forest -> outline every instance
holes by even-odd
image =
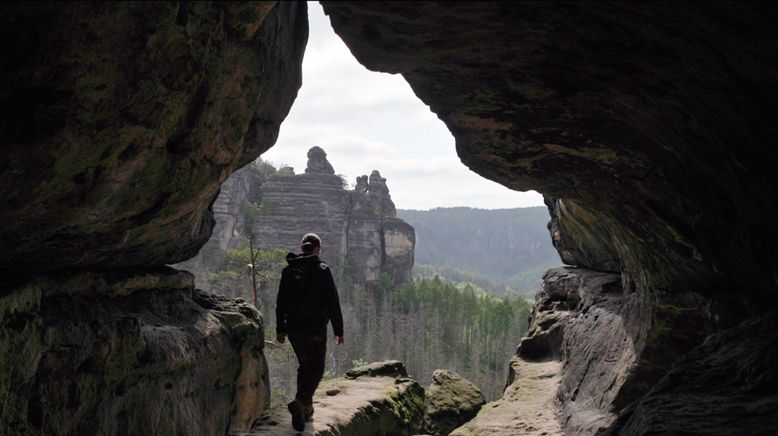
[[[504,388],[510,356],[514,354],[518,340],[526,330],[531,304],[519,296],[494,296],[472,284],[453,283],[436,275],[428,278],[418,277],[408,283],[396,285],[385,275],[375,291],[364,291],[352,285],[348,276],[339,280],[339,292],[346,328],[344,345],[336,347],[329,339],[326,378],[340,375],[353,366],[366,362],[387,359],[398,359],[405,363],[410,375],[424,385],[429,384],[432,371],[441,368],[453,370],[478,385],[489,400],[500,396]],[[256,250],[255,272],[258,285],[258,305],[264,317],[266,344],[265,354],[270,367],[272,400],[274,404],[283,403],[293,395],[297,363],[290,346],[277,344],[269,339],[275,338],[275,299],[281,270],[286,264],[284,250]],[[226,251],[216,272],[211,273],[208,279],[213,291],[253,301],[251,273],[246,267],[252,257],[247,240],[237,247]]]
[[[496,295],[534,295],[540,284],[542,275],[547,269],[561,264],[558,254],[553,247],[546,227],[549,217],[547,207],[534,207],[490,210],[465,207],[454,207],[425,210],[397,210],[397,216],[414,226],[417,235],[414,273],[418,276],[439,275],[455,282],[471,282]]]

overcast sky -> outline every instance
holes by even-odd
[[[354,183],[356,177],[376,169],[385,177],[394,203],[400,209],[428,209],[436,207],[466,206],[482,208],[509,208],[542,205],[542,196],[535,192],[517,192],[485,179],[469,170],[456,155],[453,138],[445,126],[413,92],[402,76],[371,72],[357,62],[340,38],[333,31],[318,2],[308,2],[310,33],[303,64],[303,84],[289,115],[282,125],[276,145],[260,157],[277,165],[288,164],[299,174],[305,170],[307,149],[316,144],[324,149],[337,174],[343,174],[350,183]]]

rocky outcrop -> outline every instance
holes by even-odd
[[[193,257],[210,236],[214,218],[209,207],[227,176],[271,147],[301,83],[301,61],[307,37],[306,7],[301,3],[161,3],[150,5],[137,3],[75,4],[66,6],[58,2],[20,3],[2,5],[2,30],[9,61],[3,64],[1,98],[3,162],[0,168],[0,247],[0,267],[6,276],[69,268],[105,268],[170,264]]]
[[[578,401],[592,372],[566,369],[563,375],[583,383],[560,403],[567,431],[585,431],[604,424],[611,432],[651,432],[643,424],[679,433],[699,423],[709,426],[755,425],[760,433],[776,433],[773,383],[770,323],[778,302],[777,202],[774,178],[778,77],[774,7],[757,3],[559,3],[462,2],[443,6],[436,2],[323,2],[334,28],[361,62],[372,69],[403,74],[414,91],[450,128],[461,160],[475,172],[515,189],[537,189],[548,196],[556,218],[561,255],[579,267],[620,274],[624,331],[615,337],[632,337],[636,362],[620,376],[620,362],[592,362],[617,382],[603,397],[581,407],[595,411],[594,427],[565,407]],[[15,283],[1,289],[11,307],[36,307],[33,286],[45,272],[61,274],[132,267],[150,268],[190,258],[208,238],[213,221],[208,210],[222,180],[270,146],[299,86],[301,59],[306,36],[305,3],[93,3],[19,2],[0,5],[0,29],[5,45],[0,94],[2,159],[0,163],[0,272]],[[41,396],[15,388],[30,385],[29,373],[46,383],[49,369],[62,381],[77,373],[68,356],[51,367],[34,365],[23,347],[49,337],[15,342],[9,328],[38,329],[35,316],[4,309],[3,345],[11,358],[0,394],[16,397],[3,403],[3,426],[48,426]],[[121,358],[116,373],[132,381],[145,367],[154,375],[159,367]],[[74,404],[69,394],[50,394],[45,411],[57,414]],[[158,404],[139,401],[127,406],[127,417],[148,417]],[[69,310],[47,315],[52,324],[71,315],[77,299],[68,293],[61,305]],[[76,354],[90,350],[90,343],[75,342],[54,351]],[[197,365],[217,360],[216,352],[199,345]],[[86,312],[97,329],[112,310]],[[533,380],[554,380],[555,368],[545,368]],[[155,428],[170,428],[177,416],[163,415]],[[147,307],[156,292],[131,293]],[[756,364],[741,371],[732,371],[738,359]],[[212,422],[227,422],[222,406],[217,408]],[[724,402],[706,408],[706,392]],[[106,360],[84,360],[84,372]],[[94,310],[115,305],[104,301],[89,305]],[[715,385],[716,368],[728,382]],[[589,357],[583,340],[575,352]],[[670,411],[685,397],[687,408]],[[134,336],[121,330],[114,339]]]
[[[225,256],[225,250],[236,247],[246,236],[247,222],[251,222],[256,211],[256,204],[261,203],[261,194],[260,187],[262,182],[268,175],[261,166],[250,164],[233,173],[221,186],[219,194],[211,207],[215,218],[212,236],[195,257],[173,266],[189,271],[195,275],[197,288],[209,290],[211,284],[207,281],[209,273],[216,271],[219,265],[223,263]]]
[[[321,147],[313,146],[307,153],[308,160],[305,172],[308,173],[317,173],[334,175],[335,173],[334,169],[326,158],[326,152]]]
[[[623,416],[619,427],[622,434],[646,434],[648,429],[655,433],[693,433],[713,435],[750,434],[754,435],[775,433],[778,422],[778,346],[778,324],[774,315],[762,320],[745,322],[741,326],[709,336],[703,344],[687,353],[669,373],[658,382],[649,393],[638,402],[633,411]]]
[[[229,429],[247,428],[268,404],[268,378],[263,352],[263,328],[258,312],[243,302],[212,296],[194,289],[192,275],[162,266],[192,257],[210,236],[213,221],[211,206],[223,181],[238,168],[253,160],[272,145],[301,83],[301,61],[307,37],[306,3],[97,3],[19,2],[0,5],[0,32],[5,40],[3,66],[0,70],[0,142],[4,151],[0,167],[0,342],[0,434],[223,434]]]
[[[385,179],[375,170],[368,176],[358,176],[356,189],[347,190],[341,177],[336,175],[322,148],[313,146],[308,153],[308,166],[303,174],[261,174],[255,166],[246,167],[232,176],[214,204],[216,218],[215,237],[203,249],[203,253],[182,266],[198,273],[198,285],[204,287],[208,285],[203,279],[218,263],[220,250],[233,247],[239,239],[253,235],[257,244],[263,249],[282,248],[291,251],[299,251],[300,238],[306,233],[313,231],[321,237],[323,242],[323,257],[336,266],[335,272],[341,280],[347,275],[356,286],[374,288],[380,283],[383,273],[398,284],[409,280],[414,260],[415,232],[412,226],[398,218]],[[247,208],[257,210],[249,217],[244,213]]]
[[[384,363],[380,362],[352,369],[350,377],[326,380],[321,383],[314,396],[314,415],[312,421],[306,423],[306,434],[321,436],[344,435],[410,435],[417,434],[422,422],[424,410],[424,390],[418,383],[404,375],[406,368],[398,361],[389,361]],[[272,409],[247,433],[235,433],[242,435],[292,435],[300,434],[292,429],[290,417],[285,407]]]
[[[517,190],[535,189],[545,194],[553,217],[550,228],[563,261],[582,268],[618,275],[621,325],[611,326],[612,338],[601,338],[581,320],[537,340],[539,350],[574,334],[583,340],[560,358],[566,367],[560,399],[567,432],[590,432],[602,424],[604,431],[620,432],[627,421],[613,416],[630,417],[631,423],[652,422],[670,406],[651,393],[661,378],[687,366],[697,346],[718,346],[716,354],[726,355],[738,349],[732,341],[705,342],[743,323],[759,323],[774,313],[778,301],[776,289],[778,228],[772,223],[778,211],[775,186],[772,175],[778,156],[763,144],[773,144],[778,136],[773,120],[778,113],[772,102],[778,93],[778,59],[773,54],[778,37],[773,28],[774,10],[758,4],[719,3],[700,8],[690,4],[625,3],[614,6],[609,4],[459,3],[445,7],[433,2],[409,5],[401,2],[360,3],[322,2],[334,28],[361,63],[374,70],[402,74],[415,92],[454,134],[460,159],[477,173]],[[590,364],[616,381],[606,394],[586,399],[591,372],[570,362],[591,360],[587,344],[612,348],[619,337],[631,344],[634,363],[595,360]],[[668,421],[679,432],[707,419],[702,406],[699,414]],[[771,392],[752,390],[753,401],[771,405]],[[741,419],[762,425],[771,421],[734,409]],[[575,407],[593,412],[593,419],[576,418]],[[728,386],[734,404],[741,389]],[[772,371],[765,367],[755,371],[770,379]]]
[[[213,296],[194,289],[192,274],[167,268],[160,268],[152,271],[127,270],[104,273],[81,273],[40,277],[0,298],[0,350],[4,357],[0,366],[0,414],[3,434],[137,434],[145,433],[206,435],[222,434],[229,429],[247,429],[270,403],[267,365],[263,354],[264,336],[261,319],[256,309],[242,301]]]
[[[559,385],[561,365],[559,361],[530,362],[522,359],[512,359],[511,370],[523,376],[515,379],[506,389],[502,398],[484,405],[473,420],[449,433],[453,436],[480,436],[523,435],[542,436],[564,434],[555,406],[555,395]]]
[[[623,288],[620,274],[602,272],[572,267],[563,267],[549,270],[537,295],[527,334],[522,338],[509,373],[508,386],[519,390],[515,395],[507,393],[498,403],[507,407],[526,408],[529,400],[520,390],[522,383],[534,383],[534,375],[527,381],[527,369],[551,362],[558,366],[555,385],[549,387],[558,403],[537,404],[533,407],[547,407],[556,413],[552,418],[564,434],[596,434],[610,429],[619,416],[618,410],[635,401],[663,376],[663,361],[677,361],[688,350],[701,342],[709,328],[699,306],[701,300],[698,295],[680,293],[674,296],[672,305],[659,305],[654,309],[662,321],[661,332],[648,335],[643,319],[647,304],[640,300],[637,293]],[[478,423],[494,424],[487,414],[467,426],[471,430],[480,428]]]
[[[424,416],[425,430],[431,434],[448,435],[453,430],[471,420],[485,403],[485,398],[479,389],[473,384],[452,371],[446,370],[436,370],[433,374],[431,383],[425,394],[425,412]]]

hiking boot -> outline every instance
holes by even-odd
[[[292,419],[292,426],[296,431],[301,432],[305,429],[305,414],[304,405],[298,400],[296,399],[288,404],[288,409],[291,415]]]
[[[305,417],[305,421],[311,421],[314,413],[313,403],[309,405],[305,405],[304,415]]]

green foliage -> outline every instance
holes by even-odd
[[[492,210],[458,207],[454,208],[436,208],[428,211],[398,210],[397,216],[412,225],[416,229],[417,241],[415,249],[415,259],[417,264],[452,268],[494,281],[498,290],[507,285],[521,294],[533,293],[537,290],[544,270],[554,266],[558,266],[561,262],[546,228],[549,217],[546,207],[538,207]],[[477,283],[485,289],[491,291],[496,287],[471,279],[461,280],[443,271],[435,271],[455,281],[468,281]]]
[[[404,362],[410,374],[422,384],[429,384],[432,371],[440,368],[451,369],[477,384],[488,398],[496,398],[502,391],[507,374],[507,365],[514,352],[519,339],[526,330],[531,301],[518,297],[495,297],[472,285],[449,282],[438,276],[430,278],[419,278],[397,288],[386,275],[373,291],[351,288],[346,289],[343,301],[344,315],[346,319],[346,348],[341,364],[344,370],[357,363],[388,359],[398,359]]]
[[[246,201],[242,206],[242,210],[244,218],[246,228],[251,228],[255,220],[260,214],[260,206],[255,203]]]
[[[216,271],[209,274],[208,280],[212,292],[220,293],[225,295],[241,297],[251,302],[253,298],[253,292],[250,266],[252,257],[250,247],[247,239],[243,239],[236,247],[225,251]],[[254,271],[259,285],[280,277],[280,272],[285,262],[286,251],[282,249],[261,250],[256,248],[256,259]]]
[[[503,282],[495,281],[485,277],[452,267],[444,266],[420,264],[416,263],[413,268],[413,276],[420,278],[430,278],[437,276],[455,283],[461,284],[465,284],[469,283],[480,288],[493,295],[500,296],[510,296],[519,294],[517,290],[507,285]]]
[[[349,183],[345,175],[341,174],[337,174],[338,177],[340,178],[342,187],[344,189],[349,189]]]
[[[279,176],[293,176],[295,175],[294,170],[291,166],[285,165],[283,165],[278,169],[276,174]]]
[[[273,164],[260,158],[259,158],[252,163],[258,170],[263,180],[276,175],[277,170]]]

